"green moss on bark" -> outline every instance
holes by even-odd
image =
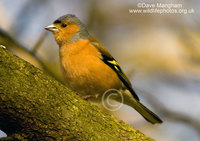
[[[0,98],[0,129],[7,133],[10,137],[17,138],[20,140],[49,140],[47,141],[56,140],[100,140],[136,140],[141,141],[148,140],[152,140],[143,134],[123,122],[120,121],[108,114],[103,112],[97,107],[82,99],[67,88],[62,84],[27,62],[17,57],[7,50],[0,47]]]

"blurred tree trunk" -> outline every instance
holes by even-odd
[[[7,50],[0,47],[0,98],[0,129],[7,133],[8,137],[6,138],[1,138],[0,140],[49,140],[47,141],[56,140],[141,140],[139,141],[148,140],[153,140],[126,124],[103,112],[95,106],[84,100],[83,100],[63,85],[32,65],[16,56]]]

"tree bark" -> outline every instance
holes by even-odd
[[[56,140],[116,140],[138,140],[142,141],[147,140],[153,140],[123,122],[104,112],[97,107],[79,97],[62,84],[27,62],[14,55],[6,49],[0,47],[0,129],[4,131],[9,136],[6,138],[1,138],[0,140],[49,140],[47,141]]]

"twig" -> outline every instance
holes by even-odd
[[[42,60],[36,53],[36,52],[40,45],[44,40],[46,36],[45,34],[47,33],[43,33],[40,37],[38,41],[34,47],[35,47],[35,51],[32,51],[26,47],[22,45],[12,37],[6,32],[1,29],[0,30],[0,44],[4,45],[5,46],[9,48],[7,49],[14,50],[12,49],[17,50],[21,50],[33,57],[33,58],[37,60],[37,61],[43,69],[45,71],[50,75],[54,77],[57,80],[61,82],[62,82],[62,81],[59,76],[55,75],[47,66]]]
[[[40,37],[36,43],[33,47],[32,51],[30,52],[33,54],[35,54],[39,48],[40,48],[42,43],[43,43],[46,38],[47,34],[47,32],[43,32],[40,36]]]

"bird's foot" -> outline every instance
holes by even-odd
[[[99,95],[97,94],[95,95],[86,95],[81,97],[86,100],[87,100],[92,98],[97,99]]]

